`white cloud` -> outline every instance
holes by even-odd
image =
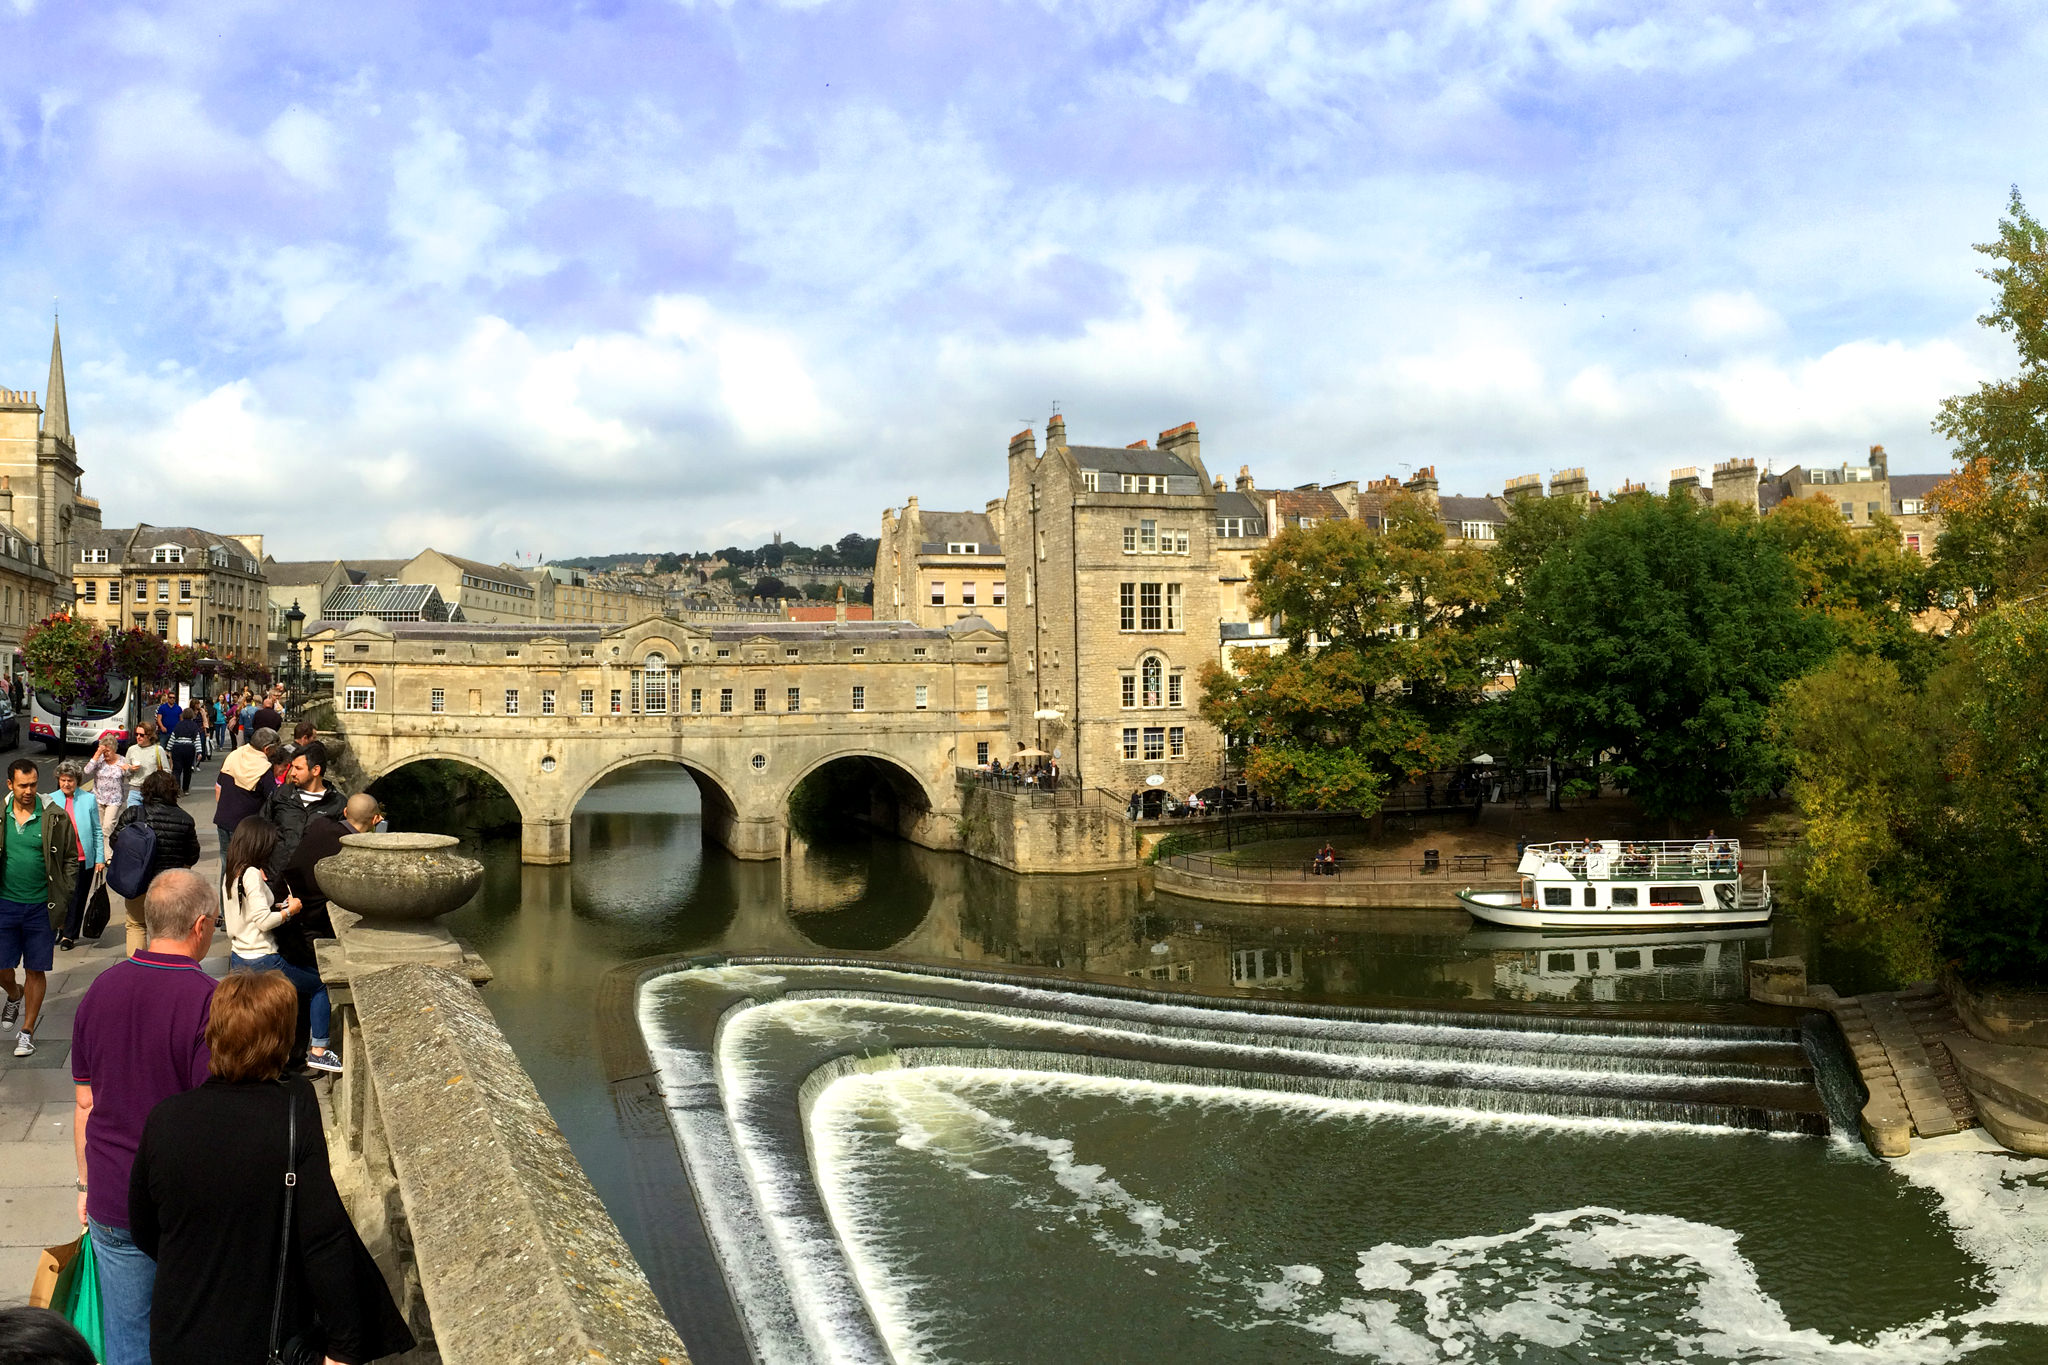
[[[1911,345],[1898,341],[1855,341],[1838,346],[1817,357],[1788,364],[1746,360],[1698,377],[1699,384],[1717,399],[1727,420],[1738,432],[1785,448],[1818,440],[1835,440],[1852,449],[1860,434],[1883,432],[1907,425],[1925,425],[1943,396],[1970,388],[1982,375],[1975,364],[1956,343],[1942,339]]]
[[[1696,296],[1688,310],[1692,329],[1702,338],[1711,341],[1742,341],[1775,334],[1783,329],[1783,320],[1748,291],[1717,292]]]
[[[333,187],[336,171],[333,127],[326,119],[305,109],[293,107],[280,114],[263,133],[262,144],[271,157],[293,177],[316,189],[327,189]]]

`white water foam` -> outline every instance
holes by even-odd
[[[897,1145],[931,1154],[963,1179],[986,1178],[976,1165],[999,1153],[1041,1160],[1049,1187],[1019,1202],[1083,1219],[1095,1244],[1114,1255],[1181,1263],[1236,1301],[1235,1328],[1292,1328],[1321,1339],[1336,1354],[1408,1365],[1516,1360],[1530,1347],[1581,1348],[1589,1359],[1679,1359],[1791,1362],[1795,1365],[1938,1365],[1998,1343],[1994,1324],[2048,1322],[2048,1165],[1980,1152],[1924,1153],[1898,1167],[1908,1179],[1936,1192],[1963,1248],[1986,1265],[1995,1302],[1954,1320],[1941,1315],[1855,1342],[1792,1326],[1729,1230],[1685,1218],[1591,1206],[1540,1214],[1515,1231],[1410,1246],[1386,1243],[1359,1253],[1350,1284],[1328,1284],[1322,1267],[1300,1264],[1233,1272],[1217,1248],[1160,1203],[1135,1197],[1105,1167],[1076,1160],[1072,1140],[1028,1131],[957,1092],[964,1085],[986,1093],[991,1077],[960,1068],[930,1067],[841,1078],[820,1095],[811,1118],[820,1187],[875,1319],[895,1359],[909,1365],[943,1358],[942,1329],[922,1318],[919,1285],[906,1284],[867,1240],[854,1167],[864,1110],[886,1112],[898,1131]],[[1002,1092],[1047,1088],[1112,1095],[1446,1120],[1450,1115],[1409,1106],[1042,1073],[1003,1077]],[[1462,1122],[1516,1125],[1531,1116],[1474,1113]],[[1592,1119],[1583,1126],[1639,1130],[1643,1125]]]

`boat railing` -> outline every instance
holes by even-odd
[[[1737,875],[1745,864],[1739,840],[1703,837],[1704,839],[1569,841],[1525,845],[1520,864],[1526,874],[1546,864],[1561,865],[1574,876],[1602,880],[1653,880],[1665,878],[1699,878]]]

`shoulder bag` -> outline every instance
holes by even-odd
[[[303,1330],[281,1342],[282,1315],[291,1246],[293,1202],[297,1182],[296,1165],[297,1130],[296,1125],[296,1098],[288,1087],[284,1087],[288,1106],[288,1143],[280,1252],[268,1339],[267,1365],[322,1365],[325,1355],[317,1330]]]

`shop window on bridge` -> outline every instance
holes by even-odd
[[[665,714],[668,710],[668,688],[665,656],[657,652],[646,656],[643,673],[639,676],[642,692],[642,708],[646,714]]]
[[[504,705],[503,712],[507,715],[516,715],[520,713],[520,695],[518,689],[506,689],[504,695]]]
[[[791,713],[801,711],[801,689],[797,687],[788,687],[786,701],[786,710]]]
[[[701,688],[692,688],[690,694],[690,714],[701,714],[703,709],[702,702],[703,693]]]
[[[858,712],[866,711],[865,685],[854,685],[852,689],[851,702],[851,710]]]
[[[764,713],[768,711],[767,700],[768,693],[766,688],[754,688],[753,693],[753,711],[757,713]]]
[[[914,686],[914,709],[919,710],[928,709],[929,701],[928,685],[919,683]]]
[[[621,689],[611,689],[609,696],[609,709],[611,714],[618,715],[623,714],[623,695]]]
[[[357,673],[350,676],[344,688],[344,710],[352,712],[374,712],[376,708],[376,688],[370,674]]]
[[[583,715],[592,715],[595,711],[595,689],[585,688],[580,690],[579,697],[579,713]]]
[[[556,691],[552,689],[543,689],[541,693],[541,714],[549,716],[556,714]]]
[[[985,767],[989,764],[990,750],[990,743],[986,741],[979,741],[976,745],[976,758],[977,766]]]
[[[430,690],[430,712],[438,715],[446,712],[445,689],[437,687]]]
[[[990,709],[990,687],[986,684],[977,684],[975,690],[976,711],[986,711]]]
[[[728,687],[720,689],[719,710],[720,714],[730,714],[734,708],[734,690]]]

